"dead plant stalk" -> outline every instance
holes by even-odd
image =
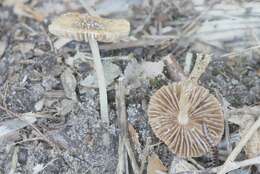
[[[123,155],[127,152],[129,157],[134,174],[140,174],[140,169],[137,163],[133,149],[132,149],[130,141],[128,137],[128,130],[126,110],[125,99],[125,88],[122,77],[120,77],[118,81],[118,83],[116,87],[116,100],[117,112],[119,119],[119,126],[121,130],[119,141],[120,146],[119,153],[119,162],[117,168],[117,170],[118,174],[120,174],[124,171],[126,171],[128,170],[122,161],[121,161],[125,155]]]

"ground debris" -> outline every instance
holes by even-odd
[[[159,75],[164,76],[163,73],[164,64],[162,61],[156,62],[145,61],[140,63],[138,63],[137,61],[133,61],[129,63],[125,69],[124,73],[126,86],[130,89],[135,89],[139,87],[143,84],[150,79],[154,79],[156,77],[161,76]]]
[[[67,97],[75,101],[77,101],[77,95],[75,89],[76,91],[76,87],[77,83],[74,74],[73,76],[73,72],[68,68],[62,73],[61,77],[61,81],[65,92],[66,97]]]
[[[0,59],[4,53],[7,46],[7,43],[4,39],[3,41],[0,41]]]

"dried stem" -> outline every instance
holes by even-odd
[[[228,157],[218,173],[219,174],[224,174],[228,172],[226,171],[229,171],[230,166],[233,161],[234,161],[237,156],[241,151],[242,149],[246,144],[250,138],[251,138],[255,131],[257,131],[257,130],[260,126],[260,116],[257,120],[251,127],[248,131],[242,138],[238,144]]]
[[[115,88],[116,90],[116,103],[118,119],[119,127],[121,131],[120,130],[119,141],[118,156],[119,154],[118,161],[117,170],[117,174],[122,174],[127,172],[125,172],[127,169],[125,165],[127,162],[125,157],[127,154],[124,143],[124,137],[128,136],[127,135],[127,120],[126,115],[125,100],[124,87],[123,82],[123,78],[119,78],[118,82]]]
[[[125,152],[124,142],[123,142],[124,140],[120,134],[119,138],[119,142],[118,153],[118,162],[116,172],[118,174],[124,174],[126,169],[125,164],[125,156],[126,152],[125,154],[126,150]]]
[[[108,126],[109,124],[108,105],[107,93],[106,86],[105,78],[104,73],[103,66],[101,61],[100,54],[97,41],[92,37],[89,37],[89,44],[93,55],[95,68],[98,81],[99,91],[100,102],[101,118]],[[109,134],[106,134],[104,138],[104,142],[107,146],[108,145],[110,141],[109,138]]]
[[[118,79],[118,84],[116,87],[116,95],[117,113],[119,118],[119,126],[121,130],[120,138],[119,138],[123,143],[124,147],[123,149],[122,147],[118,147],[122,149],[119,151],[119,160],[123,160],[124,148],[127,152],[133,169],[134,174],[139,174],[140,172],[140,170],[135,157],[130,141],[128,137],[128,133],[127,128],[128,128],[127,121],[126,109],[125,100],[125,87],[123,82],[123,78],[122,77]],[[124,162],[120,161],[119,162],[117,170],[118,173],[124,171],[122,168],[123,168],[123,163]],[[126,172],[127,174],[127,169],[125,165]]]
[[[133,150],[131,146],[131,144],[128,138],[126,136],[125,141],[125,146],[128,153],[128,155],[130,159],[134,174],[140,174],[140,169],[135,158],[135,156]]]
[[[145,168],[145,165],[147,161],[148,155],[149,157],[149,153],[151,146],[151,138],[149,137],[147,137],[145,147],[143,151],[143,158],[142,158],[140,170],[140,174],[142,174]]]
[[[211,60],[211,56],[209,55],[207,55],[197,54],[197,58],[193,69],[189,77],[189,78],[192,82],[197,83],[198,80],[202,74],[203,73],[204,73],[208,65]]]

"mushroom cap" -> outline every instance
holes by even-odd
[[[196,84],[187,85],[187,83],[181,82],[162,87],[151,97],[148,109],[149,122],[156,136],[166,144],[172,152],[181,157],[198,157],[210,151],[211,143],[216,146],[221,139],[224,129],[224,119],[222,110],[218,100],[203,87]],[[203,124],[206,124],[207,128],[207,136],[203,129]],[[181,101],[181,96],[185,96],[187,100],[183,100]],[[213,142],[207,142],[208,135]]]
[[[130,25],[128,21],[121,19],[107,19],[95,16],[91,16],[87,14],[83,14],[75,12],[71,12],[62,15],[58,17],[49,25],[49,29],[50,33],[54,34],[54,35],[62,37],[69,38],[79,41],[88,41],[88,37],[94,37],[97,41],[106,42],[114,42],[120,39],[129,35],[130,29]]]

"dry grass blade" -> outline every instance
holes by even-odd
[[[133,170],[134,174],[140,174],[140,169],[136,160],[133,149],[132,150],[131,144],[128,138],[127,137],[123,140],[125,141],[125,146],[129,156]]]

